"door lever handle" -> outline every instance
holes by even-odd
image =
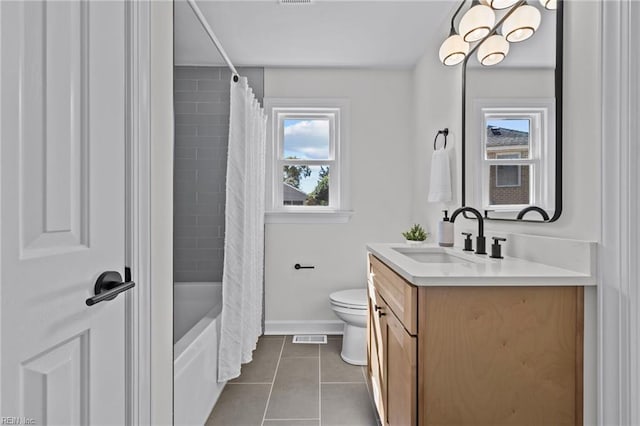
[[[119,272],[115,271],[106,271],[99,276],[94,287],[95,296],[86,299],[86,305],[91,306],[103,301],[115,299],[117,295],[134,287],[136,282],[130,281],[123,281]]]

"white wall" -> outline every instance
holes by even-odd
[[[413,71],[414,152],[413,159],[414,174],[412,220],[424,224],[432,235],[431,241],[436,241],[437,223],[442,217],[441,210],[448,209],[450,212],[460,205],[460,178],[461,156],[460,147],[462,123],[461,105],[462,87],[462,67],[444,67],[439,60],[436,51],[427,51]],[[434,137],[440,129],[449,128],[447,144],[451,160],[453,199],[451,203],[427,203],[433,142]],[[443,23],[441,34],[448,34],[447,23]]]
[[[350,147],[351,207],[355,213],[347,224],[316,224],[310,225],[268,224],[266,231],[266,258],[265,283],[266,297],[265,318],[268,329],[270,321],[320,321],[337,319],[329,307],[328,295],[335,290],[366,287],[366,243],[380,241],[402,241],[400,233],[410,225],[412,187],[412,159],[413,152],[411,98],[411,72],[403,71],[276,69],[265,69],[265,97],[349,98],[350,102],[350,136],[347,141]],[[316,269],[296,271],[292,266],[296,263],[316,265]]]
[[[487,232],[531,234],[599,241],[600,237],[600,215],[601,195],[599,190],[600,174],[600,73],[600,2],[567,1],[565,5],[564,52],[564,93],[563,152],[564,206],[562,215],[556,223],[542,224],[492,222],[486,223]],[[425,221],[430,229],[435,229],[443,208],[454,209],[460,205],[460,181],[454,180],[455,200],[448,205],[427,203],[426,199],[433,137],[438,129],[448,126],[453,132],[453,137],[448,138],[455,144],[452,158],[456,158],[459,167],[461,104],[461,67],[445,67],[438,60],[436,51],[425,53],[414,70],[415,164],[415,176],[413,217],[415,221]],[[461,224],[456,223],[456,233],[466,229],[475,229],[474,223],[461,219]],[[441,34],[446,35],[448,23],[443,23]],[[525,42],[521,45],[513,46],[514,50],[527,48]],[[457,178],[457,168],[453,173]]]
[[[467,112],[471,111],[471,104],[475,98],[536,98],[554,97],[554,80],[555,76],[554,69],[536,68],[484,68],[470,67],[467,71]]]

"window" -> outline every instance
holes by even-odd
[[[351,214],[347,208],[347,163],[346,136],[347,103],[343,100],[277,99],[265,99],[265,105],[269,118],[269,136],[267,166],[268,174],[267,203],[267,222],[346,222]]]
[[[539,159],[536,154],[539,146],[539,133],[540,119],[539,114],[532,112],[501,112],[485,112],[484,119],[485,134],[484,143],[485,182],[488,179],[487,192],[488,199],[487,208],[492,209],[518,208],[535,203],[531,186],[533,182],[532,175],[539,163]]]
[[[483,209],[495,211],[494,217],[500,217],[500,212],[509,212],[518,211],[526,206],[535,205],[547,210],[553,210],[553,178],[548,171],[553,169],[555,163],[554,140],[549,136],[555,134],[553,123],[548,119],[555,116],[553,100],[539,99],[481,99],[474,102],[476,120],[474,127],[479,130],[477,142],[471,146],[472,155],[476,155],[477,161],[469,170],[470,176],[474,176],[474,203]]]

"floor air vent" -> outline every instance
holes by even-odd
[[[293,338],[292,343],[297,344],[295,343],[302,344],[327,344],[327,335],[294,335]]]
[[[280,0],[280,3],[284,5],[300,5],[311,4],[313,0]]]

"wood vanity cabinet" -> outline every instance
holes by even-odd
[[[471,286],[413,286],[374,256],[369,254],[369,279],[368,366],[377,410],[383,424],[393,426],[440,425],[582,425],[583,287]]]

